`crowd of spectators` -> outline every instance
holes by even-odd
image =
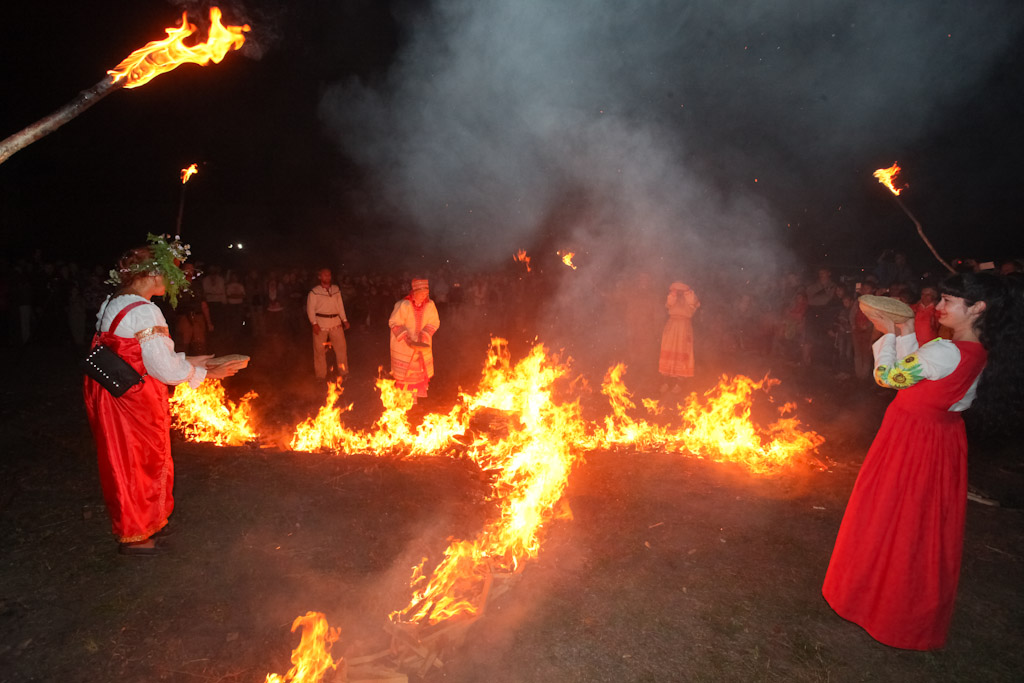
[[[857,304],[860,295],[878,295],[896,298],[909,305],[915,314],[915,329],[920,345],[939,337],[949,337],[949,332],[937,322],[935,307],[939,300],[937,285],[949,273],[944,270],[918,274],[908,264],[903,254],[886,249],[872,266],[838,273],[824,265],[811,272],[788,271],[773,281],[762,282],[734,296],[731,308],[733,316],[720,318],[724,324],[715,337],[725,341],[726,347],[761,356],[773,356],[793,366],[826,368],[842,379],[854,377],[870,382],[873,361],[872,345],[879,335]],[[1004,274],[1024,271],[1024,262],[1011,259],[994,262],[981,262],[966,258],[953,264],[957,270],[990,270]]]
[[[869,381],[872,363],[871,345],[877,334],[856,303],[861,293],[898,297],[915,310],[921,344],[943,334],[934,317],[937,283],[946,272],[916,273],[899,252],[885,251],[870,268],[838,268],[823,267],[763,276],[758,282],[739,282],[733,273],[715,277],[681,274],[698,292],[703,304],[694,322],[698,368],[711,351],[770,358],[796,367],[825,368],[840,378],[854,377]],[[247,352],[264,343],[304,355],[310,332],[305,310],[307,293],[316,282],[317,263],[302,267],[239,271],[197,262],[196,301],[184,301],[178,310],[163,309],[180,349],[192,354]],[[354,274],[334,269],[353,331],[385,329],[394,303],[408,293],[410,276],[427,277],[444,327],[463,321],[463,327],[487,317],[482,333],[532,335],[547,286],[517,264],[487,272],[458,272],[448,266],[431,272]],[[105,267],[84,268],[75,262],[48,261],[39,253],[12,263],[0,261],[0,343],[10,348],[27,345],[84,347],[91,341],[97,311],[110,291]],[[649,354],[653,360],[665,316],[662,287],[645,273],[637,273],[603,293],[610,311],[622,322],[619,343],[609,345],[626,360],[642,363]],[[1003,273],[1024,271],[1022,262],[1009,259],[986,264],[967,259],[955,263],[961,269],[993,269]],[[198,326],[208,334],[182,333]]]

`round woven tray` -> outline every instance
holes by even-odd
[[[909,305],[895,298],[871,295],[863,295],[858,298],[859,307],[869,318],[871,314],[880,315],[897,323],[905,322],[914,317],[914,311]]]

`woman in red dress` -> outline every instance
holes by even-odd
[[[121,259],[109,282],[118,286],[116,292],[105,301],[98,314],[97,333],[92,343],[109,347],[144,377],[144,381],[117,398],[87,375],[84,382],[84,397],[89,420],[97,447],[100,480],[113,531],[118,540],[121,555],[154,555],[166,550],[157,537],[165,527],[173,508],[173,465],[170,451],[168,385],[187,381],[195,388],[205,377],[218,378],[232,375],[238,369],[228,366],[206,369],[207,356],[188,357],[175,351],[164,316],[150,298],[166,294],[174,306],[179,290],[189,285],[178,265],[187,255],[189,247],[150,234],[150,245],[130,250]]]
[[[998,393],[1002,384],[1019,379],[1020,369],[1008,371],[1020,350],[1021,338],[1005,333],[1017,327],[1007,323],[1019,314],[1020,304],[997,275],[962,273],[945,280],[937,310],[939,322],[953,330],[952,340],[938,339],[918,348],[913,319],[897,325],[882,316],[871,319],[883,336],[875,344],[875,379],[880,385],[898,389],[861,468],[842,522],[823,585],[823,596],[839,615],[861,626],[877,641],[900,649],[927,650],[943,647],[950,622],[959,578],[967,497],[967,442],[961,412],[971,405],[977,393]]]

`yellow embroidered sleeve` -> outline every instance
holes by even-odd
[[[893,366],[879,365],[874,372],[874,376],[876,383],[883,387],[901,389],[909,387],[924,379],[924,371],[916,352],[896,361]]]
[[[141,342],[154,336],[160,336],[169,337],[169,329],[165,326],[152,326],[154,327],[147,328],[140,331],[135,334],[135,338]]]

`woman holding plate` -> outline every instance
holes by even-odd
[[[976,399],[1006,395],[1006,387],[1021,383],[1022,368],[1013,361],[1021,356],[1022,338],[1013,333],[1021,318],[1021,302],[1011,295],[1001,277],[983,273],[961,273],[944,281],[937,310],[939,322],[953,330],[952,340],[937,339],[918,348],[913,316],[898,316],[898,323],[882,308],[865,307],[865,313],[883,336],[873,344],[876,383],[897,390],[861,468],[842,522],[823,585],[823,596],[839,615],[863,627],[875,640],[894,647],[923,651],[942,647],[946,641],[959,579],[967,498],[967,442],[961,413]]]
[[[107,282],[118,288],[100,307],[93,347],[106,346],[140,375],[136,384],[117,396],[90,375],[84,378],[84,400],[97,448],[100,480],[114,535],[118,538],[121,555],[155,555],[167,549],[158,541],[173,509],[173,463],[171,458],[168,386],[188,382],[194,389],[207,377],[216,379],[234,375],[240,365],[232,363],[206,368],[211,356],[186,357],[184,353],[176,353],[162,312],[150,299],[165,294],[172,306],[176,306],[179,292],[190,285],[179,265],[188,254],[188,246],[151,233],[148,245],[127,251]]]

